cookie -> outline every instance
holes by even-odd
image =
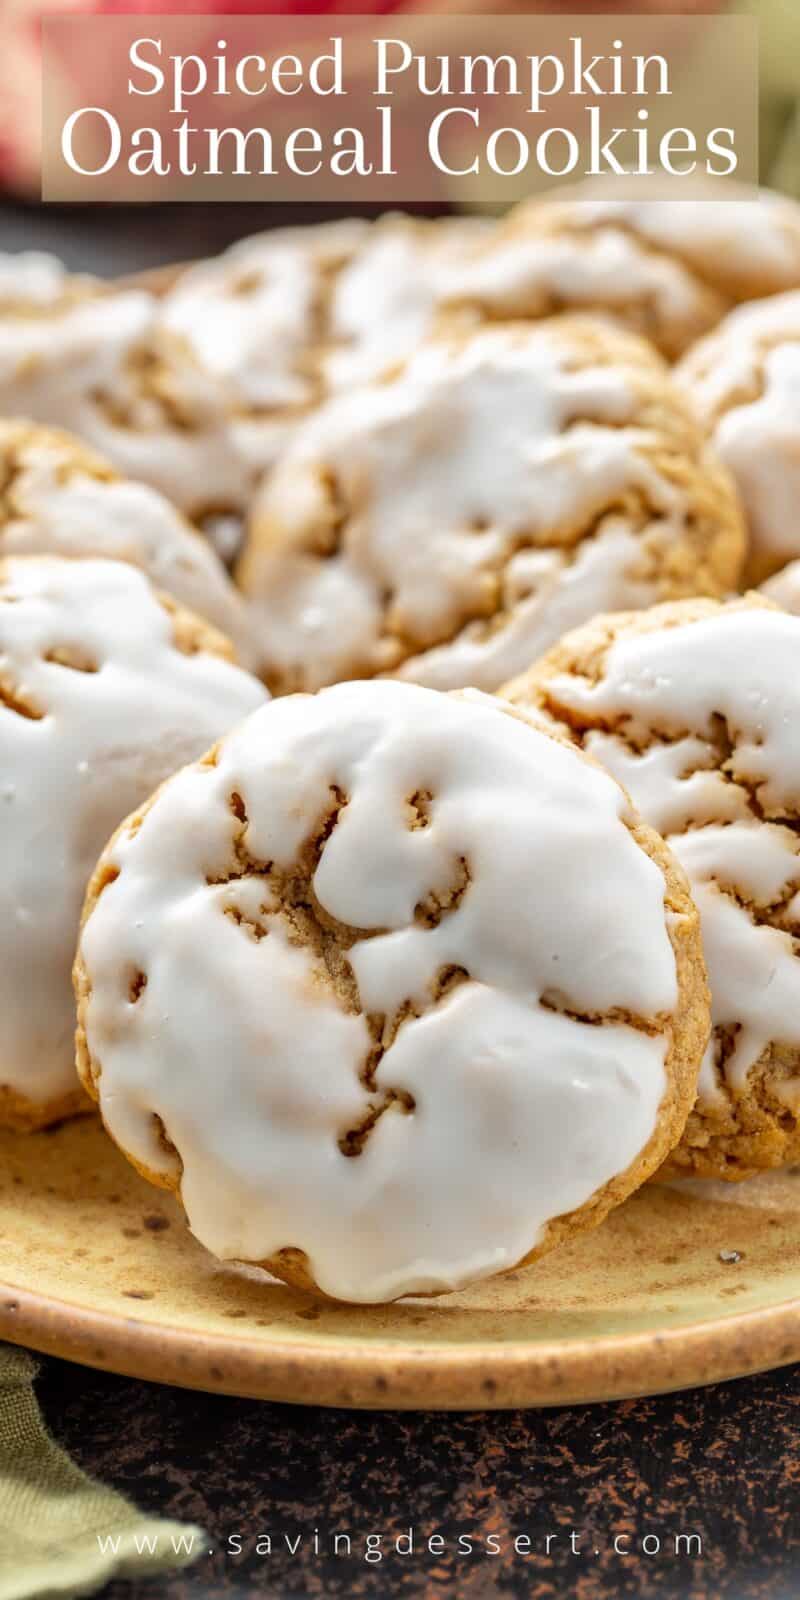
[[[0,315],[18,313],[32,315],[36,311],[65,305],[93,292],[100,292],[100,283],[87,275],[70,274],[59,259],[46,252],[29,251],[16,254],[0,252]]]
[[[102,846],[122,817],[147,797],[155,785],[264,700],[262,686],[231,663],[229,643],[206,624],[156,594],[141,571],[117,561],[68,560],[45,556],[0,560],[0,926],[4,951],[0,971],[0,1125],[29,1131],[88,1106],[76,1077],[74,1063],[75,1010],[70,978],[85,887]]]
[[[388,680],[337,685],[313,697],[287,697],[256,713],[125,822],[102,855],[89,887],[76,966],[79,1071],[113,1138],[146,1178],[179,1191],[193,1232],[216,1256],[263,1266],[286,1280],[344,1300],[379,1303],[409,1293],[439,1293],[516,1266],[599,1221],[652,1171],[681,1133],[710,1025],[697,918],[683,875],[611,778],[511,708],[474,690],[454,696]]]
[[[708,339],[700,342],[686,357],[677,373],[708,431],[717,452],[734,474],[745,509],[750,536],[747,577],[757,584],[800,553],[797,511],[800,491],[800,292],[780,295],[734,310]]]
[[[646,614],[602,617],[567,637],[545,659],[505,691],[517,705],[535,707],[619,779],[649,824],[659,830],[686,870],[700,913],[712,996],[713,1036],[701,1073],[697,1105],[668,1167],[671,1172],[734,1179],[800,1159],[800,740],[800,620],[752,595],[723,605],[701,600],[661,606]]]
[[[621,328],[647,338],[671,363],[721,319],[729,304],[720,293],[696,277],[682,261],[658,252],[614,219],[597,220],[591,228],[582,220],[586,201],[573,205],[553,200],[526,203],[511,211],[493,236],[469,260],[455,265],[439,285],[438,313],[443,320],[458,313],[492,321],[537,320],[566,312],[602,315]]]
[[[618,180],[592,180],[552,192],[548,198],[525,202],[511,212],[472,287],[472,295],[490,316],[541,316],[543,309],[592,309],[605,311],[627,327],[646,335],[673,361],[709,329],[736,303],[800,287],[800,206],[783,195],[710,180],[693,190],[702,199],[618,198]]]
[[[108,284],[68,273],[54,258],[36,254],[0,257],[0,411],[74,429],[123,473],[157,487],[204,528],[227,556],[235,547],[257,481],[282,451],[296,418],[319,404],[331,390],[373,376],[401,359],[433,325],[438,314],[438,283],[446,267],[487,232],[488,224],[470,220],[419,221],[389,216],[373,225],[354,219],[309,227],[278,229],[242,240],[218,256],[177,271],[166,281],[143,277],[139,283]]]
[[[71,435],[26,422],[0,420],[0,556],[50,554],[72,557],[101,557],[125,560],[144,570],[157,587],[229,636],[243,665],[250,664],[253,644],[248,609],[207,541],[201,537],[163,495],[148,486],[124,479]]]
[[[262,652],[259,667],[274,692],[313,689],[340,679],[391,672],[438,689],[472,685],[490,691],[527,666],[566,629],[611,606],[634,607],[681,595],[725,593],[737,583],[745,543],[740,511],[727,474],[710,455],[695,421],[649,345],[598,322],[565,318],[539,324],[484,328],[423,344],[398,373],[330,401],[300,426],[254,504],[238,579],[251,599]]]
[[[222,515],[241,519],[258,478],[275,454],[275,427],[268,417],[256,421],[240,412],[237,394],[198,363],[187,341],[164,325],[161,296],[145,286],[106,286],[61,275],[51,274],[49,292],[43,278],[24,266],[27,258],[10,256],[0,264],[0,415],[22,417],[73,431],[125,475],[157,488],[201,525],[213,528]]]
[[[800,615],[800,559],[788,564],[761,586],[761,593],[774,603],[793,614]]]
[[[241,412],[272,419],[275,457],[279,455],[297,420],[333,393],[370,380],[397,366],[436,326],[447,306],[453,275],[493,230],[488,220],[475,218],[422,219],[388,213],[371,224],[355,219],[306,227],[278,229],[243,239],[218,256],[181,272],[162,302],[161,325],[188,343],[199,366],[235,389]]]
[[[495,235],[495,225],[480,217],[425,219],[388,214],[375,221],[348,262],[344,264],[331,285],[323,331],[319,362],[323,392],[330,393],[376,378],[401,364],[446,315],[449,322],[457,306],[463,276],[478,257],[482,246]]]
[[[202,261],[182,272],[163,298],[159,324],[187,345],[200,368],[232,388],[241,410],[272,414],[276,423],[314,405],[320,398],[319,350],[328,340],[328,307],[335,280],[368,235],[369,224],[353,219],[314,226],[280,229],[245,238],[210,260]]]

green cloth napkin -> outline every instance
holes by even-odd
[[[185,1566],[208,1550],[208,1540],[200,1529],[144,1515],[121,1495],[92,1481],[48,1435],[32,1386],[39,1367],[27,1352],[0,1343],[0,1600],[37,1600],[41,1597],[90,1594],[114,1577],[150,1576]]]

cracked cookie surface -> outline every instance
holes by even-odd
[[[0,256],[0,411],[74,429],[125,473],[154,485],[197,521],[227,555],[235,546],[256,482],[281,451],[296,419],[319,404],[329,391],[372,376],[398,360],[429,331],[437,315],[444,277],[491,226],[476,219],[421,220],[387,215],[371,225],[356,219],[271,231],[243,239],[215,257],[175,270],[162,282],[153,275],[115,285],[69,273],[55,258],[35,253]]]
[[[123,563],[42,556],[0,559],[0,934],[4,959],[0,967],[0,1125],[30,1130],[88,1106],[74,1071],[75,1008],[70,979],[84,891],[100,850],[123,816],[146,798],[156,784],[265,699],[261,685],[231,664],[229,642],[206,624],[156,593],[142,573]]]
[[[679,357],[738,303],[800,287],[800,206],[790,199],[767,190],[710,180],[696,184],[696,199],[618,197],[618,180],[596,179],[554,190],[544,199],[523,202],[510,213],[495,242],[488,245],[484,266],[473,274],[477,298],[489,315],[542,315],[541,307],[602,310],[618,323],[650,338],[670,361]]]
[[[800,500],[800,291],[777,296],[733,311],[712,334],[691,350],[675,373],[707,429],[715,450],[731,471],[741,495],[749,530],[748,580],[758,584],[800,554],[797,508]]]
[[[701,1071],[697,1105],[668,1167],[674,1173],[735,1179],[800,1158],[800,744],[800,621],[754,595],[720,606],[706,600],[663,606],[645,614],[600,618],[569,637],[505,691],[515,703],[536,708],[619,779],[646,820],[663,834],[687,872],[700,913],[712,998],[713,1035]]]
[[[162,300],[160,323],[189,346],[201,369],[233,387],[243,411],[250,407],[254,414],[290,415],[306,410],[320,399],[321,376],[317,359],[319,349],[327,342],[328,313],[334,284],[368,236],[368,223],[353,219],[310,226],[272,230],[244,238],[213,258],[200,262],[181,272]]]
[[[224,377],[201,365],[188,339],[166,324],[163,297],[145,284],[105,283],[72,276],[48,257],[0,256],[0,414],[72,430],[126,475],[154,486],[194,519],[210,528],[224,515],[241,518],[260,474],[274,457],[277,437],[272,416],[244,414],[237,391]]]
[[[319,365],[325,391],[332,392],[376,378],[400,365],[422,341],[434,331],[439,319],[466,305],[461,283],[486,243],[494,237],[495,227],[488,219],[475,216],[425,219],[388,213],[374,222],[332,284],[322,335]]]
[[[471,684],[489,691],[526,666],[563,632],[600,610],[644,605],[685,594],[727,592],[739,575],[745,533],[729,476],[708,453],[700,429],[648,345],[592,319],[567,318],[534,325],[490,327],[425,343],[398,373],[330,401],[299,427],[253,508],[249,538],[238,570],[262,641],[261,669],[274,692],[313,689],[342,678],[390,673],[440,689]]]
[[[234,643],[241,664],[248,666],[252,652],[251,628],[246,606],[210,546],[163,495],[149,486],[125,479],[72,435],[26,422],[0,420],[0,556],[49,554],[72,557],[99,557],[125,560],[142,569],[157,587],[215,626]]]
[[[451,695],[388,680],[348,684],[270,703],[169,783],[116,832],[89,887],[76,968],[79,1071],[115,1141],[148,1179],[179,1190],[193,1232],[216,1255],[257,1265],[338,1298],[369,1302],[445,1290],[506,1270],[596,1223],[647,1176],[677,1139],[694,1096],[697,1065],[708,1035],[707,993],[696,919],[683,875],[610,777],[512,708],[474,691]]]

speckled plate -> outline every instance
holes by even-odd
[[[322,1304],[287,1287],[214,1261],[191,1239],[176,1203],[138,1178],[91,1118],[28,1139],[0,1135],[0,1337],[90,1365],[177,1385],[287,1401],[363,1407],[469,1408],[581,1402],[656,1392],[736,1376],[800,1358],[800,1175],[774,1175],[740,1186],[650,1186],[617,1211],[600,1230],[535,1266],[455,1296],[368,1309]]]

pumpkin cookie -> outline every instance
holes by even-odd
[[[443,218],[432,220],[387,214],[374,223],[349,261],[341,269],[331,287],[323,333],[320,366],[324,389],[329,393],[378,377],[401,364],[434,329],[441,318],[457,306],[462,278],[486,242],[494,237],[496,227],[483,217]]]
[[[761,593],[780,607],[796,615],[800,615],[800,559],[788,564],[761,586]]]
[[[798,507],[800,500],[800,295],[797,291],[736,309],[715,332],[689,353],[677,372],[709,433],[717,453],[734,474],[743,502],[750,534],[748,578],[757,583],[800,554]]]
[[[79,1072],[115,1141],[149,1180],[179,1191],[193,1232],[217,1256],[251,1263],[337,1298],[367,1302],[449,1290],[518,1265],[599,1221],[653,1170],[679,1136],[695,1093],[697,1065],[708,1037],[707,991],[697,921],[684,876],[608,775],[511,708],[475,691],[452,695],[389,681],[339,685],[312,697],[286,697],[252,716],[124,823],[103,854],[89,888],[76,967]]]
[[[29,251],[15,254],[0,252],[0,316],[18,313],[31,316],[35,311],[64,305],[90,293],[98,293],[101,287],[99,281],[87,275],[70,274],[58,258],[45,252]]]
[[[164,296],[160,316],[162,326],[187,343],[200,367],[235,390],[241,412],[272,418],[277,457],[298,418],[335,392],[370,380],[397,366],[435,327],[452,295],[453,276],[494,230],[486,219],[463,218],[427,220],[388,213],[371,224],[355,220],[273,231],[243,239],[217,257],[188,268]]]
[[[239,660],[248,666],[253,649],[248,609],[209,544],[157,490],[123,478],[71,435],[21,421],[0,421],[0,557],[46,553],[72,557],[105,557],[127,561],[143,569],[158,588],[217,627],[233,641]]]
[[[510,212],[497,231],[468,262],[460,263],[440,285],[439,312],[442,318],[459,313],[493,321],[538,320],[565,312],[589,313],[609,319],[614,324],[646,338],[671,362],[722,318],[729,302],[706,284],[697,280],[682,262],[653,250],[629,231],[610,220],[599,221],[591,229],[581,223],[582,207],[543,201],[526,204]]]
[[[615,198],[619,181],[590,180],[516,207],[461,286],[456,296],[472,302],[492,317],[525,317],[572,309],[603,311],[625,326],[650,338],[669,360],[676,359],[736,303],[800,286],[800,206],[783,196],[710,180],[696,191],[703,199]]]
[[[369,224],[355,219],[312,226],[278,229],[242,239],[215,258],[199,262],[181,273],[160,307],[160,325],[186,344],[200,368],[232,390],[243,413],[272,414],[277,428],[281,419],[308,408],[320,399],[319,351],[328,340],[328,310],[335,280],[369,234]]]
[[[744,545],[740,511],[727,475],[708,452],[700,430],[649,345],[597,321],[564,318],[541,324],[483,328],[424,344],[397,374],[332,400],[299,426],[254,506],[238,578],[252,600],[261,648],[261,670],[274,690],[312,689],[339,679],[391,672],[437,688],[471,685],[490,690],[526,666],[569,627],[610,606],[645,606],[656,600],[697,593],[725,594],[738,580]]]
[[[800,1159],[800,741],[800,621],[754,595],[722,605],[700,600],[663,606],[645,614],[601,617],[568,637],[506,692],[515,703],[536,708],[619,778],[648,822],[662,833],[687,872],[700,913],[712,996],[713,1036],[703,1066],[697,1105],[668,1167],[671,1172],[733,1179]]]
[[[109,460],[121,473],[156,487],[196,521],[212,530],[223,515],[241,518],[259,476],[275,455],[275,426],[269,416],[256,420],[242,413],[237,392],[199,364],[188,342],[164,324],[161,297],[146,287],[110,286],[68,275],[55,264],[49,272],[40,258],[5,256],[0,265],[0,413],[69,429]]]
[[[0,560],[0,922],[4,954],[0,970],[0,1125],[29,1131],[88,1106],[75,1074],[73,1040],[76,1014],[69,980],[85,886],[102,845],[118,822],[164,778],[264,700],[261,685],[230,663],[228,642],[202,622],[156,594],[143,574],[123,562],[67,560],[44,556]]]

